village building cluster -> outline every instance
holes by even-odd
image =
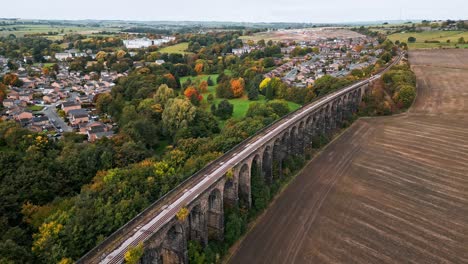
[[[297,87],[306,87],[312,84],[318,79],[326,75],[330,75],[334,77],[343,77],[348,75],[354,70],[362,70],[376,63],[378,56],[382,54],[383,50],[378,48],[379,44],[377,40],[370,37],[363,36],[361,37],[350,37],[331,39],[324,38],[307,41],[302,41],[298,43],[291,41],[283,41],[279,43],[282,46],[281,51],[284,57],[280,60],[275,60],[277,67],[264,75],[265,78],[279,78],[284,82],[289,85]],[[262,48],[257,45],[253,46],[246,45],[238,49],[233,49],[233,54],[240,56]],[[297,57],[292,56],[293,51],[297,48],[305,49],[314,47],[317,53],[311,52],[303,56]]]
[[[312,84],[318,79],[326,75],[330,75],[334,77],[344,77],[350,74],[354,70],[362,70],[376,63],[378,59],[377,58],[384,50],[375,48],[380,44],[376,40],[366,37],[343,39],[327,40],[317,40],[309,43],[305,42],[300,43],[300,48],[314,47],[318,47],[319,54],[310,53],[302,57],[289,58],[287,55],[289,61],[278,68],[266,74],[265,77],[280,77],[286,84],[298,87],[305,87]],[[291,48],[286,50],[286,55],[290,54]]]
[[[8,88],[7,97],[2,101],[3,109],[0,113],[2,120],[14,120],[18,122],[24,127],[36,132],[46,132],[52,136],[60,137],[61,133],[74,131],[88,136],[88,140],[92,141],[104,137],[111,137],[113,133],[112,124],[99,120],[99,116],[95,114],[93,104],[99,94],[109,93],[114,85],[117,78],[127,75],[111,71],[93,72],[86,74],[69,70],[67,62],[59,62],[55,78],[43,74],[41,69],[43,65],[31,66],[27,70],[21,66],[15,72],[22,84],[18,87],[14,86]],[[8,59],[0,57],[0,66],[4,69],[3,74],[10,71],[7,65]],[[15,62],[21,65],[21,61]]]

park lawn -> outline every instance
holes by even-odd
[[[262,104],[267,103],[266,99],[263,95],[259,95],[259,99],[255,101],[251,101],[246,97],[239,98],[233,99],[228,99],[228,100],[234,107],[232,118],[240,120],[241,119],[245,116],[251,103],[257,102]],[[287,101],[288,104],[291,111],[293,111],[301,107],[301,105],[291,102]],[[217,97],[214,101],[217,105],[224,99],[218,98]]]
[[[37,67],[41,65],[42,64],[42,67],[50,67],[54,65],[55,63],[35,63],[32,65]]]
[[[460,31],[428,31],[426,32],[422,32],[416,33],[414,32],[398,33],[388,36],[389,39],[394,42],[398,40],[401,42],[407,42],[410,49],[439,48],[454,48],[458,46],[464,46],[457,43],[460,37],[464,37],[466,42],[468,39],[468,32]],[[416,38],[416,42],[412,43],[408,43],[408,38],[412,36]],[[426,39],[428,41],[438,41],[441,43],[425,43]],[[450,40],[450,43],[447,43],[447,40]]]
[[[165,47],[158,51],[162,53],[175,54],[173,53],[185,55],[186,54],[192,54],[192,52],[187,52],[189,42],[183,42],[177,44]]]
[[[202,107],[207,111],[211,111],[211,104],[208,103],[207,99],[210,94],[215,98],[213,102],[217,105],[224,99],[222,98],[216,98],[216,80],[219,74],[212,74],[208,75],[201,75],[193,77],[191,76],[181,77],[180,81],[182,85],[189,77],[193,82],[198,80],[202,81],[206,81],[210,76],[213,81],[215,85],[209,86],[207,92],[202,94],[203,97],[202,102]],[[259,95],[259,100],[253,101],[248,100],[247,95],[241,98],[229,99],[227,100],[234,106],[232,118],[239,120],[243,118],[247,112],[250,104],[254,102],[264,103],[268,102],[263,95]],[[288,104],[291,111],[293,111],[301,107],[301,105],[291,102],[287,101]],[[225,124],[225,120],[218,119],[221,129]],[[232,73],[227,69],[225,72],[228,75]]]
[[[37,105],[31,105],[33,106],[28,106],[27,108],[32,111],[40,111],[45,107]]]

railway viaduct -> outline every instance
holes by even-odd
[[[382,75],[378,74],[370,78],[325,96],[289,114],[240,144],[189,178],[165,196],[153,204],[79,260],[78,263],[123,263],[125,252],[142,242],[144,246],[144,254],[140,263],[188,263],[187,245],[189,240],[196,240],[205,245],[210,239],[222,240],[224,233],[224,207],[237,204],[248,209],[252,204],[251,176],[257,172],[268,185],[280,177],[284,160],[290,155],[301,155],[307,147],[311,146],[313,140],[322,135],[329,135],[341,127],[344,120],[357,111],[360,103],[370,84]],[[182,209],[189,211],[188,217],[180,219],[175,215]],[[387,69],[402,58],[402,53]]]

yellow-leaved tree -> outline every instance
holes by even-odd
[[[124,257],[125,263],[130,264],[137,264],[143,255],[144,251],[143,244],[141,241],[137,246],[129,248]]]

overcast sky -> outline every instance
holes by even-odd
[[[229,1],[217,0],[72,0],[13,0],[9,1],[1,0],[9,3],[0,4],[0,17],[44,19],[97,19],[104,20],[108,19],[158,21],[163,20],[220,21],[255,22],[316,22],[320,23],[410,19],[468,19],[468,0],[447,0],[443,1],[427,0],[233,0]]]

